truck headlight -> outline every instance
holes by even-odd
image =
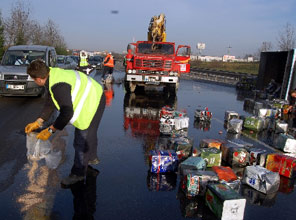
[[[132,73],[132,70],[130,69],[129,68],[128,73]]]
[[[135,74],[136,72],[135,68],[132,72]]]

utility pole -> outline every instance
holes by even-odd
[[[233,48],[229,45],[227,48],[227,55],[230,55],[230,49]]]

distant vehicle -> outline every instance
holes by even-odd
[[[98,69],[102,69],[103,65],[103,62],[104,58],[100,56],[96,55],[98,56],[90,56],[88,60],[88,62],[93,68]]]
[[[44,94],[44,87],[38,86],[30,76],[26,73],[27,67],[33,60],[38,59],[43,59],[47,66],[51,67],[55,67],[57,57],[55,47],[36,45],[19,45],[17,46],[12,46],[8,48],[3,57],[0,67],[0,95],[9,96],[36,96]],[[22,63],[18,62],[23,59]]]
[[[78,66],[79,61],[79,57],[75,55],[70,55],[70,56],[77,64]]]
[[[57,67],[59,67],[65,69],[75,69],[77,67],[77,63],[69,56],[61,55],[57,55]]]

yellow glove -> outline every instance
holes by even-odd
[[[36,138],[39,139],[40,139],[44,141],[48,140],[49,138],[52,134],[53,133],[49,131],[49,128],[45,128],[47,129],[43,129],[40,133],[37,134]]]
[[[30,133],[35,130],[41,127],[42,126],[42,122],[41,122],[37,119],[36,121],[28,124],[25,128],[25,133]]]

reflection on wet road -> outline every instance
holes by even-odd
[[[149,170],[149,151],[166,145],[167,139],[159,133],[159,111],[163,106],[168,105],[180,110],[185,110],[190,118],[188,132],[188,136],[193,139],[195,148],[199,145],[200,140],[207,138],[224,139],[234,139],[239,138],[260,147],[266,147],[271,137],[267,134],[257,134],[233,135],[227,134],[224,124],[224,115],[226,110],[232,110],[237,112],[241,115],[250,115],[243,108],[243,101],[242,94],[237,94],[234,88],[211,84],[182,80],[176,97],[166,96],[160,93],[126,94],[122,84],[123,72],[114,72],[115,82],[112,86],[105,86],[104,90],[110,98],[99,128],[98,135],[99,142],[98,153],[101,163],[90,170],[85,183],[76,184],[69,189],[62,189],[59,183],[62,177],[67,175],[72,165],[74,156],[73,143],[73,128],[67,125],[63,135],[57,137],[53,143],[57,151],[61,151],[63,156],[57,168],[53,169],[47,167],[45,160],[35,161],[26,160],[26,142],[24,134],[18,134],[26,122],[34,119],[34,114],[27,113],[27,120],[17,123],[18,127],[10,128],[9,140],[4,136],[1,136],[5,143],[10,143],[11,138],[15,138],[15,145],[13,149],[5,148],[0,159],[0,181],[1,208],[1,219],[69,219],[73,218],[114,219],[181,219],[185,218],[206,219],[217,219],[206,206],[203,199],[187,199],[181,191],[179,186],[180,180],[178,174],[152,174]],[[241,193],[247,200],[247,205],[245,211],[245,219],[295,219],[295,205],[296,195],[294,191],[294,183],[291,179],[281,178],[280,190],[276,193],[266,195],[243,185]],[[194,112],[198,108],[203,110],[206,106],[213,114],[213,118],[210,123],[203,122],[199,123],[194,121]],[[20,98],[9,104],[13,109],[18,103],[23,105],[22,111],[29,112],[33,104],[42,107],[42,102],[37,99],[28,100],[25,105]],[[15,157],[22,153],[23,162],[19,163],[19,167],[14,173],[15,162],[11,156],[6,160],[4,155],[13,155],[15,151]],[[3,176],[10,179],[13,174],[13,180],[3,188]],[[100,75],[92,75],[96,80],[100,81]]]

